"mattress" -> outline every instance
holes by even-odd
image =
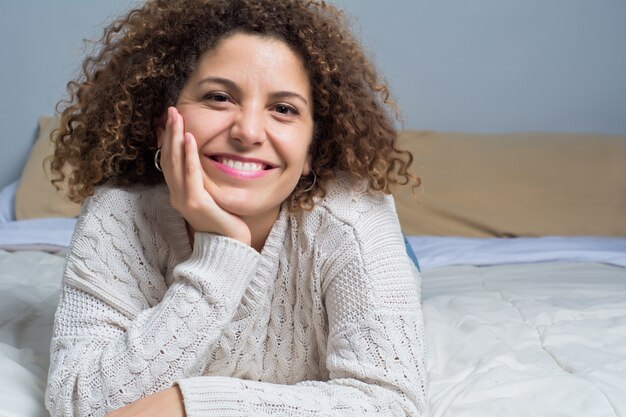
[[[626,416],[626,269],[622,264],[626,256],[626,239],[535,238],[526,241],[506,239],[469,239],[408,237],[422,267],[423,287],[422,301],[425,323],[427,351],[429,415],[438,417],[541,416]],[[0,249],[0,417],[35,417],[48,415],[43,404],[49,358],[49,344],[64,264],[64,251],[54,253],[28,250],[10,252]]]

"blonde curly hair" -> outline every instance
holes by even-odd
[[[96,186],[106,183],[121,186],[136,184],[156,184],[164,181],[162,174],[156,170],[153,160],[157,144],[155,123],[177,99],[184,83],[192,72],[200,56],[228,34],[241,32],[280,38],[301,55],[310,76],[314,102],[314,138],[310,150],[312,167],[318,179],[312,188],[309,181],[301,181],[288,199],[292,207],[307,209],[312,207],[314,197],[326,195],[325,185],[343,170],[357,179],[366,181],[370,189],[389,193],[395,184],[419,183],[419,179],[407,171],[413,159],[410,153],[397,148],[394,122],[398,117],[397,108],[375,68],[351,33],[345,14],[324,1],[306,0],[152,0],[115,21],[105,29],[99,52],[83,61],[83,78],[68,83],[68,99],[60,102],[56,108],[61,114],[61,126],[55,134],[55,152],[51,162],[55,185],[65,180],[69,172],[68,195],[74,202],[81,202],[92,194]]]

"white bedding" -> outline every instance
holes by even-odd
[[[586,259],[581,255],[576,262],[531,262],[530,250],[523,256],[527,263],[509,263],[513,260],[502,256],[503,265],[483,267],[456,264],[461,257],[451,256],[451,265],[433,266],[432,260],[442,248],[430,252],[423,247],[416,249],[423,271],[423,299],[428,355],[430,415],[451,417],[528,416],[626,416],[626,268],[592,260],[603,250],[598,249]],[[7,252],[0,250],[0,417],[48,416],[43,406],[49,342],[64,260],[63,255],[31,251]],[[460,248],[456,242],[450,247],[468,259],[477,259],[481,253],[475,244]],[[554,241],[551,253],[556,253],[561,242]],[[622,251],[608,248],[609,252],[623,257]],[[540,253],[550,249],[542,242]]]
[[[14,221],[10,221],[5,223],[0,223],[0,249],[8,251],[18,251],[33,250],[51,252],[56,252],[69,246],[73,232],[76,223],[76,219],[70,218],[46,218],[44,219],[38,219]]]
[[[546,263],[507,265],[487,267],[455,266],[429,270],[423,273],[423,304],[427,336],[429,375],[429,398],[432,416],[512,417],[545,416],[626,416],[626,270],[622,267],[593,263]]]
[[[43,405],[46,378],[49,361],[49,346],[55,309],[57,304],[64,259],[62,254],[55,255],[43,252],[25,251],[11,253],[0,250],[0,417],[12,417],[49,416]]]
[[[0,190],[0,249],[8,251],[25,250],[36,250],[50,252],[57,252],[69,246],[72,234],[77,220],[73,218],[49,218],[22,220],[15,220],[15,193],[18,186],[17,180]]]
[[[537,262],[561,262],[565,261],[580,262],[595,262],[611,264],[626,267],[626,238],[608,237],[568,237],[550,236],[546,237],[496,238],[433,237],[428,236],[408,236],[408,240],[417,256],[422,271],[434,268],[453,265],[471,265],[482,266]]]

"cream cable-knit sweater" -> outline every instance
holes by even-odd
[[[196,233],[192,251],[182,217],[171,207],[166,186],[127,189],[101,188],[85,207],[76,229],[67,261],[51,347],[51,363],[45,403],[53,416],[101,416],[133,401],[176,384],[181,387],[187,416],[421,416],[425,410],[424,330],[420,301],[420,276],[406,254],[392,198],[353,190],[344,178],[331,187],[329,195],[311,211],[292,216],[284,209],[273,227],[261,253],[237,241],[212,234]]]

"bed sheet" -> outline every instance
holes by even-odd
[[[0,250],[11,251],[27,250],[53,252],[57,252],[69,246],[77,218],[47,218],[20,220],[15,220],[15,194],[20,181],[15,181],[0,190]]]
[[[34,251],[57,252],[65,249],[69,247],[74,228],[77,220],[72,218],[45,218],[43,219],[38,219],[14,221],[0,223],[0,250],[11,251]]]
[[[49,362],[49,349],[55,310],[58,303],[59,292],[64,261],[64,253],[51,254],[43,252],[23,251],[11,253],[0,250],[0,417],[49,417],[44,407],[44,395]]]
[[[626,268],[590,262],[543,263],[501,265],[488,267],[452,266],[433,269],[423,272],[423,304],[427,343],[430,416],[436,417],[490,417],[567,416],[626,417]]]
[[[417,257],[422,270],[454,265],[469,265],[482,266],[539,262],[598,262],[626,267],[626,238],[610,237],[562,237],[558,236],[503,238],[477,238],[422,236],[408,236],[407,238]]]

